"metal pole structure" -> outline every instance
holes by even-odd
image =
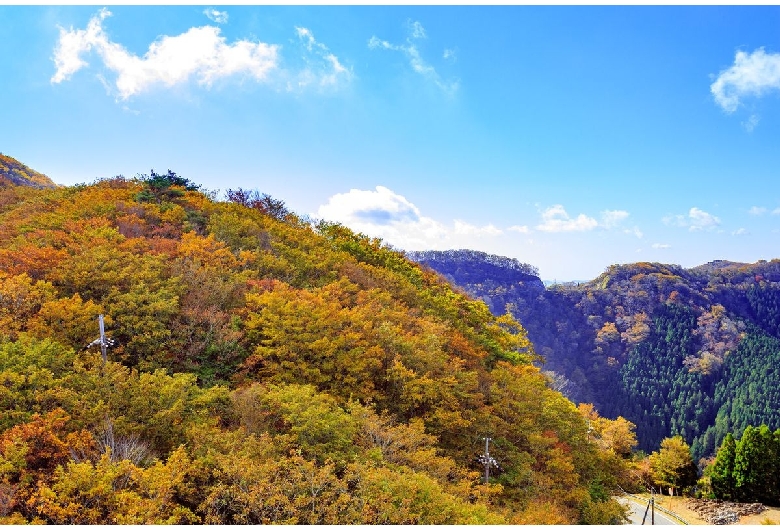
[[[641,525],[644,525],[648,512],[650,508],[650,502],[652,501],[648,501],[648,504],[644,513]]]
[[[489,481],[490,455],[489,454],[489,443],[492,438],[486,437],[485,438],[485,483],[487,484]]]
[[[100,314],[99,317],[100,343],[103,363],[105,365],[107,361],[107,347],[105,337],[104,322],[104,318],[103,314]]]
[[[651,502],[650,500],[651,508],[651,525],[654,525],[654,488],[651,492]]]

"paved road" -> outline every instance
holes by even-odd
[[[632,525],[641,525],[647,507],[647,503],[640,503],[640,502],[630,498],[623,497],[619,499],[619,501],[630,508],[629,517]],[[671,519],[660,511],[656,509],[654,519],[655,525],[675,525],[679,524]],[[651,513],[649,510],[644,525],[651,525]]]

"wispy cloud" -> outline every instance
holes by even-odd
[[[760,120],[759,115],[753,114],[745,121],[741,122],[742,126],[744,127],[747,132],[753,132]]]
[[[353,77],[352,71],[341,64],[337,56],[330,52],[327,46],[317,41],[310,29],[296,26],[295,30],[300,42],[308,53],[304,55],[305,68],[299,72],[294,81],[288,87],[293,88],[302,88],[312,85],[316,85],[322,88],[338,86],[342,82],[349,82]]]
[[[492,223],[481,227],[470,224],[460,220],[454,220],[454,230],[456,234],[471,235],[486,235],[493,236],[500,235],[504,232],[497,228]]]
[[[655,243],[651,245],[653,249],[667,249],[671,248],[671,245],[667,244]]]
[[[766,213],[768,208],[756,206],[752,206],[748,211],[749,214],[755,216],[760,216]]]
[[[549,232],[584,232],[599,228],[606,230],[621,229],[622,233],[632,234],[639,238],[644,237],[639,227],[628,228],[621,228],[623,222],[630,216],[629,212],[622,210],[605,210],[600,213],[600,221],[585,214],[580,214],[576,217],[571,217],[561,204],[556,204],[541,211],[542,222],[535,227],[538,231]]]
[[[600,213],[602,221],[601,224],[604,228],[610,229],[617,226],[624,220],[629,217],[629,212],[622,210],[607,210]]]
[[[209,19],[216,23],[221,24],[227,24],[229,16],[227,12],[223,11],[219,11],[213,8],[206,8],[203,12]]]
[[[678,215],[668,216],[663,219],[664,223],[671,226],[687,227],[691,231],[713,230],[719,226],[721,222],[719,218],[696,207],[692,207],[689,211],[687,215]]]
[[[750,233],[747,229],[743,228],[740,228],[730,233],[734,236],[739,236],[746,235]]]
[[[104,8],[91,18],[85,29],[61,29],[53,58],[56,70],[50,81],[55,84],[69,80],[78,71],[89,66],[84,58],[95,53],[105,67],[97,73],[98,79],[122,101],[160,86],[169,88],[195,81],[202,87],[211,88],[215,82],[229,78],[252,79],[257,82],[297,89],[308,87],[333,87],[352,78],[352,74],[326,46],[316,41],[308,28],[294,28],[304,51],[303,58],[305,65],[298,71],[285,71],[280,68],[280,45],[240,39],[229,44],[217,26],[194,27],[179,35],[171,36],[164,35],[151,44],[143,57],[133,54],[120,44],[111,40],[104,29],[103,23],[112,13]],[[207,8],[203,13],[219,24],[227,21],[227,13]]]
[[[423,59],[417,46],[415,41],[427,38],[427,35],[423,26],[417,21],[408,21],[408,35],[405,44],[396,45],[375,36],[371,37],[368,42],[369,49],[379,49],[397,51],[401,52],[408,58],[411,69],[433,83],[446,93],[453,94],[458,90],[459,84],[458,80],[444,81],[434,67]],[[445,59],[447,52],[445,49]]]
[[[763,47],[749,54],[743,51],[737,51],[733,65],[727,69],[722,71],[711,85],[711,91],[717,104],[726,112],[733,113],[738,107],[743,98],[751,96],[759,97],[772,90],[780,90],[780,53],[766,53]]]
[[[527,234],[531,232],[531,231],[528,226],[524,225],[512,225],[514,226],[510,226],[507,230],[523,234]]]
[[[599,223],[595,219],[582,214],[578,215],[575,219],[570,217],[562,205],[558,204],[550,207],[542,212],[542,223],[536,226],[536,229],[545,232],[559,232],[588,231],[597,227]]]

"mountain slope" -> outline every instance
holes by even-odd
[[[509,317],[494,317],[484,304],[453,291],[449,284],[377,241],[330,223],[311,224],[288,211],[280,200],[232,189],[226,202],[200,191],[196,185],[170,171],[130,180],[119,177],[73,188],[0,190],[0,491],[3,523],[121,524],[175,523],[450,524],[615,522],[622,512],[608,494],[626,472],[624,460],[589,439],[586,419],[531,363],[535,356],[521,325]],[[104,314],[107,334],[113,340],[105,364],[95,343],[98,314]],[[484,466],[474,459],[484,448],[484,437],[490,437],[490,454],[500,466],[490,470],[490,484],[482,484]]]
[[[0,153],[0,187],[5,187],[10,185],[25,186],[29,186],[35,188],[54,188],[58,186],[47,176],[32,169],[13,158]]]
[[[556,285],[542,291],[538,278],[518,281],[510,275],[519,267],[513,264],[508,271],[495,274],[477,261],[467,275],[457,271],[461,251],[412,253],[410,257],[438,271],[468,293],[487,302],[495,314],[503,314],[507,308],[525,326],[537,352],[545,358],[545,369],[553,371],[558,387],[577,402],[593,402],[606,417],[623,416],[636,424],[641,447],[647,451],[656,449],[660,440],[673,434],[683,434],[697,456],[711,455],[727,432],[762,423],[780,428],[780,402],[775,390],[780,384],[780,375],[764,366],[773,366],[775,356],[780,354],[774,342],[780,335],[780,260],[750,264],[718,261],[690,269],[656,263],[640,263],[609,267],[601,276],[587,283]],[[504,258],[491,257],[484,259],[493,267]]]

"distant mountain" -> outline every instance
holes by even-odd
[[[593,402],[605,417],[623,416],[636,424],[641,448],[647,451],[656,450],[661,439],[672,434],[683,434],[697,456],[711,454],[727,432],[740,432],[746,425],[766,423],[773,429],[780,427],[780,322],[780,259],[749,264],[718,260],[691,269],[657,263],[614,264],[592,282],[557,284],[545,288],[539,277],[517,276],[518,269],[530,273],[534,268],[503,257],[483,255],[469,251],[408,253],[409,257],[437,271],[467,293],[485,301],[495,315],[510,311],[525,327],[537,353],[545,357],[544,369],[552,372],[557,388],[576,402]]]
[[[58,186],[49,177],[32,169],[15,159],[4,154],[0,153],[0,187],[6,187],[10,185],[25,186],[36,188],[55,188]]]

